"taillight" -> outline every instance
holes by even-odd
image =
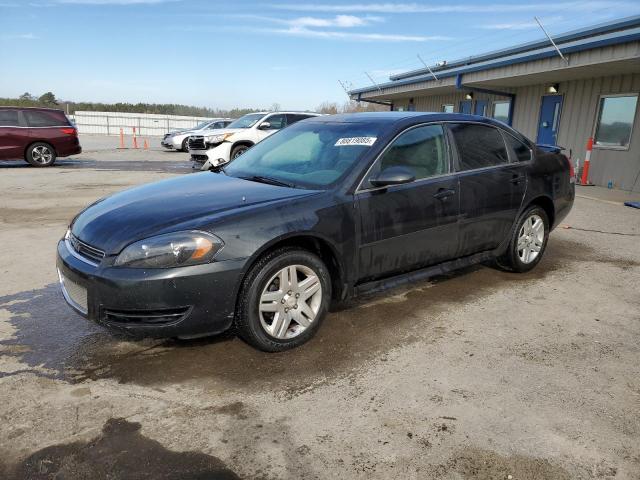
[[[77,132],[75,128],[63,128],[62,127],[61,132],[68,135],[77,135]]]
[[[575,180],[575,171],[573,163],[571,159],[565,156],[566,161],[567,161],[569,166],[569,170],[570,182],[574,182]]]

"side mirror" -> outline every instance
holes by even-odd
[[[270,123],[265,121],[260,124],[258,128],[261,130],[267,130],[271,129],[271,125]]]
[[[415,174],[409,169],[405,167],[396,166],[387,168],[381,172],[376,176],[369,180],[374,187],[381,187],[411,183],[415,180]]]

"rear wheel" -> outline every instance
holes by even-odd
[[[263,351],[274,352],[297,347],[310,339],[318,329],[327,312],[331,296],[331,285],[329,272],[320,258],[310,252],[294,248],[284,248],[270,253],[258,261],[248,274],[241,289],[236,320],[236,328],[239,336],[249,344]]]
[[[532,269],[539,263],[546,248],[549,234],[549,221],[546,212],[540,207],[535,205],[528,208],[521,216],[518,221],[517,225],[512,234],[507,251],[503,256],[497,259],[498,266],[506,270],[516,272],[526,272]]]
[[[28,149],[25,156],[25,160],[34,167],[47,167],[53,165],[56,159],[56,153],[52,146],[43,142],[33,143]]]

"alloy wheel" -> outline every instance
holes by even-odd
[[[311,268],[303,265],[290,265],[277,272],[267,283],[260,297],[258,306],[260,322],[264,330],[271,336],[278,339],[288,339],[296,337],[306,330],[316,318],[321,305],[323,292],[319,277]]]
[[[35,147],[32,151],[32,160],[40,164],[46,164],[51,162],[53,155],[50,149],[43,145]]]
[[[545,229],[544,221],[539,215],[533,214],[526,219],[521,227],[518,235],[517,248],[520,261],[525,264],[530,264],[538,257],[544,243]]]

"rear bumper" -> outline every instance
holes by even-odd
[[[65,157],[82,153],[82,148],[79,143],[76,145],[61,147],[56,148],[56,152],[58,157]]]
[[[241,278],[245,260],[231,260],[190,267],[166,269],[138,269],[91,265],[72,255],[64,241],[58,243],[57,266],[65,299],[71,307],[83,316],[112,330],[128,333],[136,336],[157,337],[196,336],[219,333],[229,328],[233,320],[238,287]],[[77,300],[85,291],[87,300]],[[102,263],[109,263],[108,259]]]

